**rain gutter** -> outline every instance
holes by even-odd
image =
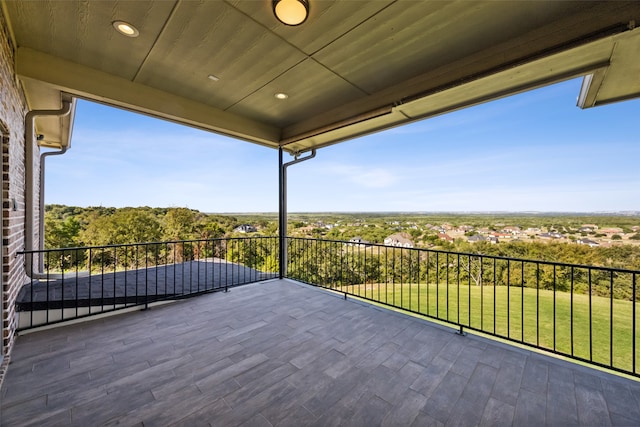
[[[283,163],[283,149],[281,145],[279,148],[279,265],[279,278],[282,279],[286,277],[287,269],[287,247],[286,243],[287,231],[287,168],[292,165],[314,158],[316,154],[316,150],[312,149],[310,154],[305,157],[299,158],[297,153],[294,160],[287,163]]]
[[[37,110],[29,111],[25,117],[25,218],[25,234],[24,249],[26,252],[35,250],[34,240],[35,204],[34,200],[35,196],[34,181],[34,165],[35,147],[37,140],[37,136],[35,139],[35,117],[52,116],[64,117],[71,112],[73,101],[63,100],[61,109],[57,110]],[[43,260],[41,259],[38,266],[38,271],[33,272],[33,265],[32,254],[25,254],[25,270],[28,276],[33,278],[42,272]],[[44,193],[43,189],[44,177],[44,162],[40,169],[40,182],[41,186],[39,194],[40,198],[40,233],[43,229],[44,207]],[[56,152],[44,153],[41,157],[42,161],[47,154],[53,155],[66,153],[67,148],[63,147],[60,151]],[[38,238],[43,245],[44,237],[41,233]],[[44,247],[39,244],[39,248]]]

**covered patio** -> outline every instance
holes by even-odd
[[[4,369],[11,358],[1,391],[2,426],[50,425],[357,425],[635,425],[640,417],[640,383],[473,335],[459,336],[451,329],[287,279],[286,166],[313,157],[318,148],[576,77],[584,77],[577,106],[587,108],[640,97],[640,2],[555,2],[309,1],[309,17],[301,26],[285,26],[273,16],[274,1],[89,1],[35,2],[0,0],[0,76],[3,90],[0,123],[3,151],[2,304]],[[22,286],[45,275],[41,259],[18,256],[44,246],[44,155],[63,154],[70,149],[76,98],[99,102],[272,148],[279,154],[279,278],[139,311],[17,336],[17,301]]]
[[[381,425],[493,425],[636,425],[640,415],[640,383],[631,380],[473,335],[457,336],[455,330],[293,281],[278,279],[234,288],[228,293],[220,292],[125,314],[27,334],[18,339],[2,392],[2,426],[100,425],[218,425],[222,426]]]

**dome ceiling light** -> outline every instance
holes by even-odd
[[[296,26],[305,22],[309,13],[309,4],[308,0],[273,0],[272,3],[274,14],[279,21],[288,26]]]

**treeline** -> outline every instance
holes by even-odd
[[[258,228],[258,232],[249,235],[277,236],[277,219],[272,215],[231,215],[209,214],[186,208],[161,208],[141,207],[131,208],[89,207],[85,208],[60,205],[47,205],[45,213],[45,246],[50,249],[59,248],[183,240],[215,239],[223,237],[246,236],[232,231],[241,224],[250,224]],[[436,234],[422,236],[423,242],[433,249],[448,251],[514,258],[634,270],[640,270],[640,245],[616,245],[609,247],[593,247],[568,243],[548,243],[524,241],[511,242],[494,245],[484,242],[471,244],[460,238],[450,243],[439,239]],[[357,235],[373,242],[381,242],[387,236],[397,231],[391,224],[393,217],[374,214],[346,214],[341,217],[336,214],[323,219],[334,221],[352,221],[356,224],[333,228],[314,237],[336,240],[346,240]],[[564,221],[576,223],[588,217],[554,217],[548,219],[553,222]],[[296,221],[297,214],[289,223],[289,234],[296,235],[295,230],[305,224]],[[468,215],[457,218],[470,224],[475,216]],[[377,222],[379,226],[356,226],[360,222]],[[421,230],[404,230],[415,237]],[[618,225],[628,219],[624,217],[616,221],[608,221]],[[486,223],[498,218],[481,216]],[[637,217],[626,224],[637,223]],[[322,214],[318,214],[318,218],[323,218]]]
[[[179,207],[165,208],[137,207],[118,208],[108,207],[89,207],[85,208],[53,204],[45,206],[45,247],[49,249],[59,248],[166,241],[219,238],[233,234],[233,229],[243,223],[233,216],[201,213],[197,210]],[[265,232],[272,233],[267,224],[263,224]]]
[[[422,246],[437,250],[488,255],[504,257],[595,266],[634,270],[640,270],[640,245],[615,245],[608,247],[593,247],[566,242],[516,241],[497,244],[485,242],[470,243],[464,239],[457,238],[452,242],[441,240],[436,234],[421,235]],[[333,240],[347,241],[354,236],[358,236],[367,241],[381,243],[385,237],[395,232],[389,227],[379,227],[359,228],[355,228],[344,232],[334,229],[321,236],[313,236]],[[418,230],[406,230],[407,234],[414,238],[422,232]]]
[[[551,242],[547,243],[519,241],[496,244],[491,244],[487,242],[469,243],[458,239],[454,242],[440,242],[439,249],[467,253],[513,258],[571,264],[633,270],[640,270],[640,246],[624,245],[616,245],[609,247],[591,247],[587,245],[580,245],[573,243]]]
[[[436,240],[430,250],[396,249],[379,245],[363,246],[327,240],[293,239],[288,242],[289,275],[300,280],[337,287],[374,283],[458,283],[479,286],[509,286],[584,293],[626,299],[632,298],[634,287],[638,293],[637,273],[605,271],[578,266],[602,267],[635,271],[640,270],[640,247],[631,245],[596,247],[566,243],[511,242],[494,245],[484,242],[471,244],[461,239],[450,242]],[[278,247],[276,239],[252,238],[259,236],[277,236],[277,221],[269,218],[208,214],[186,208],[114,208],[96,207],[82,208],[59,205],[48,205],[45,214],[45,243],[49,249],[90,246],[123,245],[132,243],[190,241],[186,242],[114,247],[109,249],[56,251],[46,254],[45,264],[55,270],[108,268],[115,270],[216,257],[264,271],[276,271],[278,267]],[[243,234],[233,232],[240,224],[250,224],[258,228],[259,233]],[[325,239],[345,240],[343,236],[325,236]],[[250,237],[251,239],[218,239],[225,237]],[[544,262],[567,264],[555,266]]]

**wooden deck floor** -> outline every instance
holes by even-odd
[[[210,294],[151,309],[19,336],[2,390],[1,419],[2,426],[104,425],[265,426],[326,426],[525,425],[637,425],[640,418],[640,383],[475,336],[459,336],[449,329],[286,280],[276,280],[234,288],[231,292]]]

